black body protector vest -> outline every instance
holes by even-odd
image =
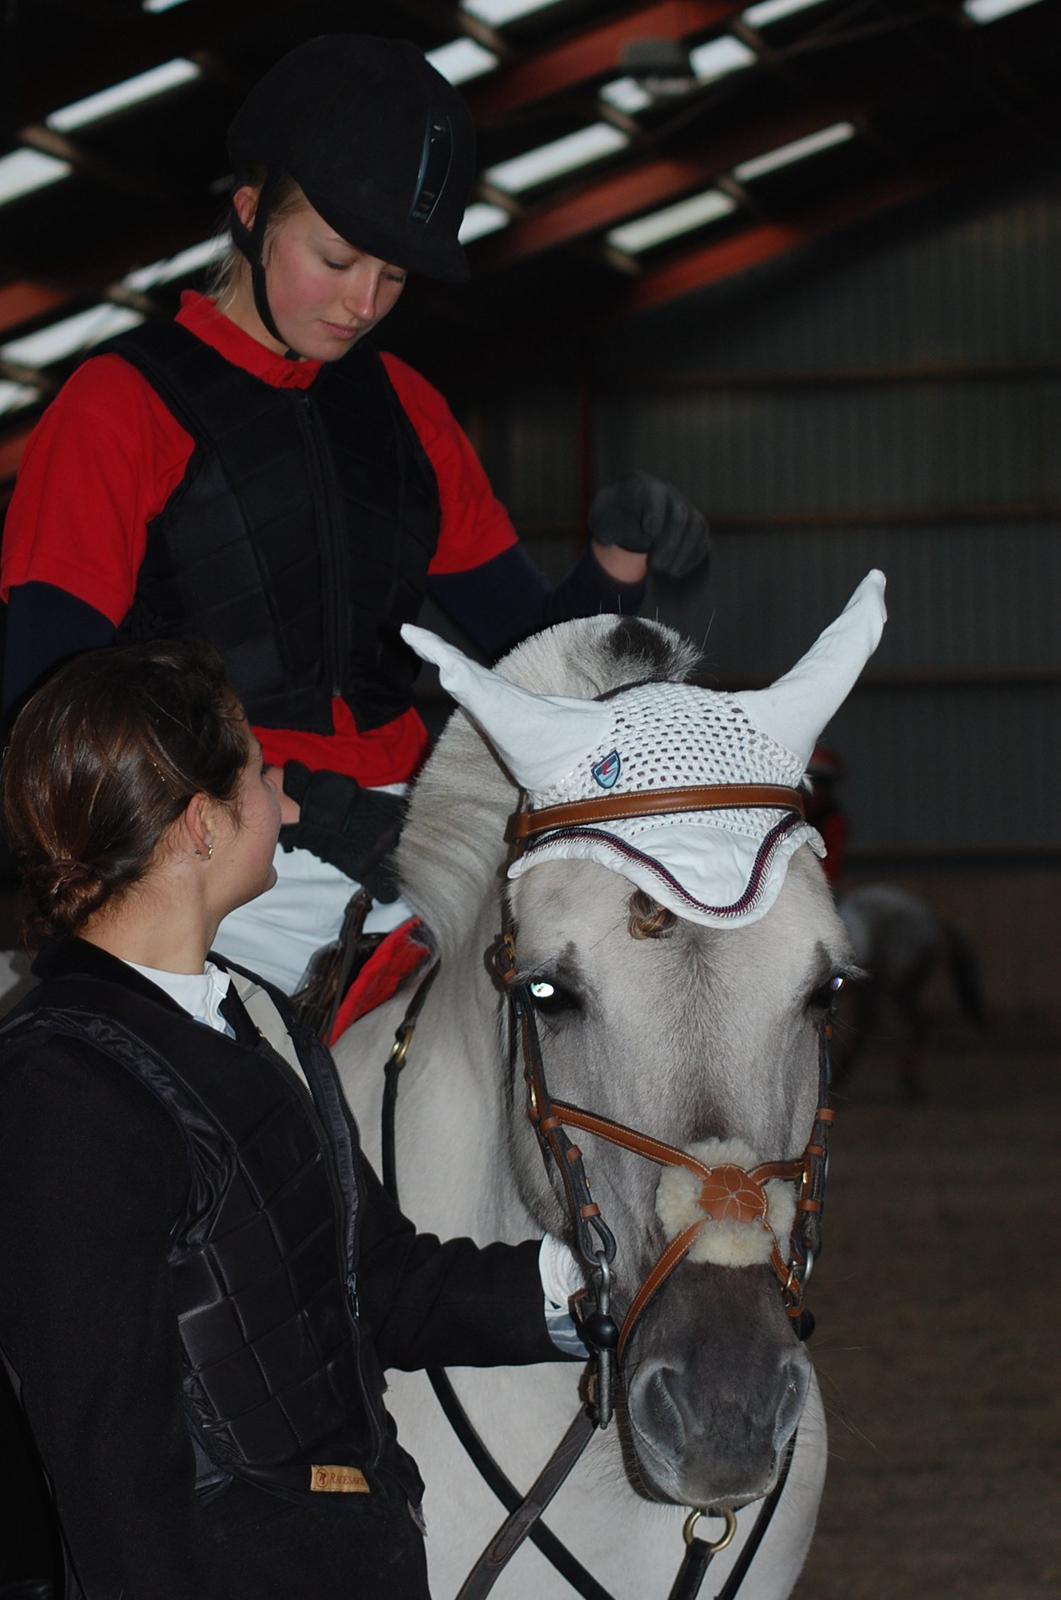
[[[237,367],[176,323],[158,323],[131,330],[105,347],[141,372],[195,443],[184,479],[150,526],[133,604],[119,632],[126,641],[197,633],[217,647],[252,724],[326,734],[333,732],[331,697],[343,697],[362,731],[382,726],[408,709],[419,661],[400,639],[399,626],[416,618],[439,534],[439,496],[434,472],[376,353],[359,345],[339,362],[326,364],[309,389],[277,389]]]
[[[329,1056],[310,1036],[297,1029],[297,1051],[313,1096],[263,1037],[247,1046],[123,986],[91,978],[57,977],[30,995],[3,1031],[39,1028],[100,1050],[141,1082],[173,1119],[186,1145],[190,1178],[185,1211],[172,1233],[168,1261],[182,1344],[184,1413],[196,1457],[196,1490],[208,1497],[236,1475],[296,1499],[311,1492],[311,1467],[321,1464],[359,1469],[371,1488],[373,1474],[383,1464],[416,1503],[423,1489],[415,1464],[399,1445],[381,1400],[385,1384],[371,1344],[358,1321],[356,1287],[360,1199],[356,1133]]]

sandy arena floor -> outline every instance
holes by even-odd
[[[1057,1600],[1061,1593],[1061,1359],[1061,1052],[1040,1043],[1018,1048],[999,1037],[996,1045],[954,1043],[937,1053],[926,1076],[926,1099],[911,1105],[897,1100],[894,1061],[883,1055],[865,1060],[853,1079],[834,1131],[825,1250],[809,1299],[819,1322],[811,1345],[830,1416],[831,1463],[818,1533],[795,1600]]]

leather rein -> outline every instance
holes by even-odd
[[[531,1536],[579,1593],[608,1600],[605,1592],[538,1520],[597,1428],[605,1428],[613,1415],[615,1375],[640,1317],[709,1224],[725,1220],[760,1226],[771,1236],[770,1263],[798,1337],[808,1338],[814,1319],[803,1307],[804,1289],[820,1245],[829,1128],[836,1114],[827,1104],[829,1076],[828,1024],[819,1025],[819,1083],[816,1109],[807,1145],[799,1158],[760,1163],[749,1171],[731,1162],[710,1167],[676,1147],[606,1117],[552,1097],[548,1089],[531,987],[533,975],[519,971],[515,930],[506,899],[502,903],[502,927],[491,961],[508,1003],[511,1068],[521,1059],[529,1116],[548,1166],[555,1166],[563,1190],[576,1244],[588,1275],[587,1291],[577,1298],[579,1331],[594,1360],[585,1403],[532,1489],[521,1499],[490,1457],[443,1374],[429,1374],[448,1417],[482,1474],[512,1512],[461,1587],[457,1600],[482,1600],[525,1537]],[[566,1129],[595,1136],[663,1167],[683,1167],[699,1181],[699,1215],[670,1241],[633,1296],[620,1326],[611,1311],[611,1269],[617,1241],[592,1196],[582,1151]],[[610,796],[534,811],[518,810],[509,821],[516,856],[537,838],[621,818],[708,809],[767,808],[804,813],[801,791],[774,785],[712,785]],[[729,1508],[709,1512],[726,1519],[725,1533],[712,1543],[692,1532],[703,1511],[693,1511],[685,1525],[686,1552],[668,1600],[695,1600],[712,1556],[730,1543],[737,1527]],[[394,1193],[394,1112],[398,1077],[436,965],[416,993],[392,1049],[384,1101],[384,1176]],[[792,1454],[791,1446],[780,1474],[718,1599],[734,1600],[783,1490]],[[766,1183],[774,1179],[800,1184],[790,1239],[780,1241],[769,1227]]]

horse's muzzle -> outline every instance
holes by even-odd
[[[691,1507],[726,1505],[737,1508],[770,1492],[800,1418],[810,1385],[811,1363],[779,1307],[772,1281],[764,1270],[687,1266],[662,1300],[658,1311],[636,1337],[627,1361],[626,1404],[631,1442],[644,1486],[653,1497]],[[700,1327],[694,1332],[685,1319],[695,1303]]]

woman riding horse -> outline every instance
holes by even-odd
[[[555,1361],[571,1324],[560,1307],[580,1277],[571,1254],[554,1239],[484,1247],[418,1233],[387,1196],[364,1158],[329,1055],[294,1019],[281,993],[208,952],[222,917],[270,887],[281,811],[257,742],[210,646],[181,641],[94,652],[61,668],[24,708],[11,737],[3,772],[4,819],[22,859],[34,933],[48,942],[35,968],[42,982],[4,1024],[0,1044],[0,1347],[49,1477],[67,1556],[69,1600],[121,1594],[175,1600],[282,1600],[308,1593],[427,1597],[419,1508],[423,1484],[383,1405],[384,1367]]]
[[[137,327],[81,366],[48,410],[28,445],[6,525],[0,593],[9,603],[5,692],[8,705],[65,655],[124,639],[203,634],[219,649],[275,774],[285,824],[274,891],[224,924],[221,947],[292,992],[318,946],[334,939],[353,891],[362,883],[385,902],[397,892],[385,863],[401,818],[400,794],[426,755],[427,737],[410,695],[418,664],[397,633],[429,594],[488,656],[562,618],[637,609],[648,564],[685,573],[707,554],[705,521],[673,488],[637,473],[602,491],[590,512],[593,546],[551,592],[521,550],[510,522],[442,396],[405,362],[377,351],[371,335],[400,299],[409,272],[452,281],[468,275],[458,233],[474,171],[473,124],[459,95],[411,43],[350,34],[315,38],[283,57],[251,92],[230,127],[233,253],[216,299],[187,293],[174,323]],[[383,928],[404,913],[378,911]]]

